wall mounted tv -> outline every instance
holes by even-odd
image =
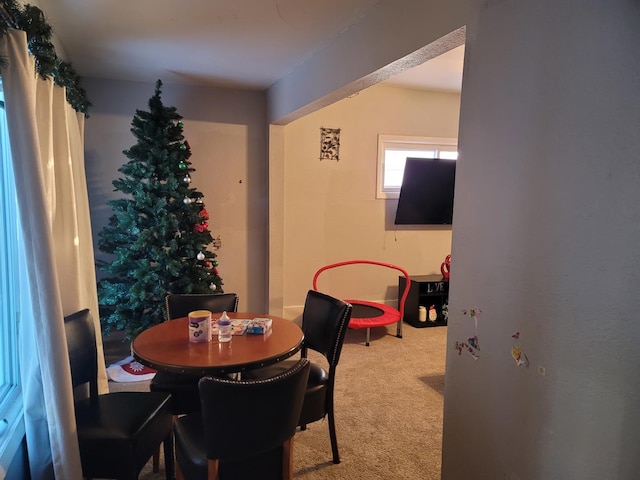
[[[405,166],[403,179],[395,219],[395,225],[449,225],[452,223],[456,160],[415,158],[407,157]]]

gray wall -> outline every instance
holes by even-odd
[[[635,380],[640,362],[638,313],[640,309],[640,165],[638,161],[640,97],[640,3],[630,0],[546,0],[542,1],[498,0],[484,2],[476,18],[468,26],[467,61],[463,86],[453,238],[453,274],[451,282],[449,337],[445,391],[443,480],[467,478],[523,480],[532,479],[636,479],[640,474],[640,433],[640,388]],[[464,350],[460,356],[452,345],[477,334],[481,350],[477,362]],[[517,367],[510,351],[518,344],[530,360],[530,367]],[[477,324],[461,311],[475,306],[483,310]]]
[[[324,48],[315,53],[312,58],[292,71],[268,89],[268,119],[270,123],[284,124],[375,84],[392,76],[409,67],[420,64],[464,42],[464,29],[468,0],[383,0],[358,23],[352,26]]]

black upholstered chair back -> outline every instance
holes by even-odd
[[[306,349],[312,349],[324,355],[327,359],[331,367],[335,367],[338,363],[344,340],[351,316],[352,306],[344,301],[314,290],[309,290],[306,299],[302,319],[302,329],[304,333],[304,339],[303,356]]]
[[[238,295],[234,293],[226,293],[222,294],[168,294],[165,299],[167,314],[169,320],[188,316],[189,312],[196,310],[208,310],[212,312],[236,312],[238,307]]]
[[[309,350],[320,353],[327,359],[329,367],[327,372],[321,362],[312,362],[310,369],[303,405],[297,424],[304,430],[308,424],[328,417],[328,423],[334,463],[340,463],[336,434],[334,412],[334,389],[337,367],[352,311],[352,305],[344,301],[314,290],[309,290],[306,297],[302,319],[302,327],[304,338],[301,354],[301,358],[307,358]],[[245,378],[256,379],[263,379],[272,377],[290,366],[291,359],[276,364],[253,370],[244,373]]]
[[[74,399],[76,430],[83,473],[84,478],[103,478],[136,479],[149,458],[164,444],[165,462],[165,479],[170,480],[174,478],[173,417],[170,407],[170,394],[154,392],[118,392],[98,394],[97,375],[98,370],[96,340],[96,332],[92,316],[88,308],[64,317],[64,322],[73,388],[89,383],[89,398],[84,397]]]
[[[69,355],[72,379],[72,385],[74,388],[85,383],[89,383],[91,397],[98,394],[97,383],[97,353],[95,331],[93,320],[89,309],[85,309],[65,317],[64,322]]]
[[[234,380],[226,378],[204,377],[200,380],[199,384],[206,453],[208,459],[236,460],[253,456],[278,447],[294,435],[303,402],[309,374],[310,364],[307,359],[300,359],[293,367],[274,377],[260,380]]]

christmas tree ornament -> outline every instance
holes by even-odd
[[[179,149],[183,151],[187,150],[187,146],[183,143],[181,145],[180,143]]]
[[[183,128],[184,124],[182,121],[178,121],[180,122],[177,122],[177,126],[181,128]]]
[[[197,197],[196,199],[196,203],[198,204],[202,204],[203,202],[202,197]]]
[[[217,260],[215,260],[212,262],[215,268],[216,267],[219,265]]]
[[[183,182],[187,184],[191,183],[192,179],[191,179],[190,175],[187,174],[183,179]]]
[[[205,255],[201,252],[199,252],[196,257],[197,259],[201,261],[205,259]]]
[[[181,160],[178,165],[179,169],[183,170],[187,168],[187,164],[183,161]]]
[[[192,199],[190,197],[186,197],[183,199],[183,203],[187,205],[191,204],[192,203]]]
[[[213,291],[216,291],[217,290],[217,286],[212,282],[210,285],[210,289]]]

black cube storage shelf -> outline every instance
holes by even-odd
[[[404,315],[404,321],[409,324],[418,328],[422,328],[447,325],[447,318],[448,300],[449,284],[448,279],[444,279],[442,275],[419,275],[410,277],[410,287],[408,295],[405,302]],[[419,306],[424,306],[427,311],[427,319],[423,322],[419,320]],[[429,308],[434,305],[438,318],[434,321],[429,320]],[[399,293],[404,291],[406,280],[404,276],[399,276]]]

